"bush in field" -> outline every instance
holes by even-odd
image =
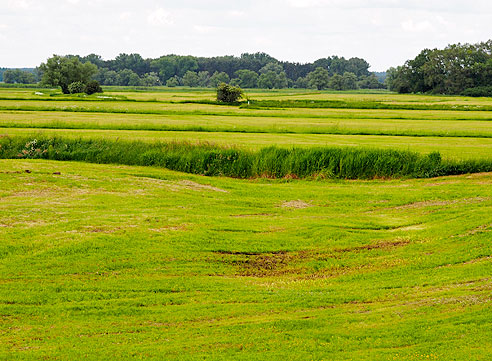
[[[86,94],[90,95],[96,93],[102,93],[103,91],[98,81],[94,80],[90,81],[89,81],[85,87],[85,90]]]
[[[242,97],[243,93],[242,89],[240,87],[229,85],[225,83],[220,83],[217,87],[217,101],[223,102],[226,103],[232,103],[236,102]]]
[[[82,93],[84,92],[86,88],[85,84],[79,81],[75,82],[71,82],[73,83],[69,84],[68,89],[71,95],[72,94]]]

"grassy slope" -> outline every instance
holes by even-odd
[[[492,349],[491,288],[492,174],[426,180],[314,182],[248,181],[190,176],[158,169],[40,161],[0,160],[0,257],[0,358],[13,359],[164,359],[250,359],[423,360],[486,360]]]

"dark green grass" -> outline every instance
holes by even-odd
[[[432,104],[394,104],[372,101],[355,101],[333,100],[252,100],[243,103],[241,107],[254,109],[269,108],[311,108],[344,109],[370,109],[393,110],[435,110],[458,111],[492,111],[492,105],[486,105]]]
[[[440,154],[436,152],[425,155],[403,150],[329,147],[295,148],[286,149],[273,146],[254,151],[230,147],[221,147],[206,143],[199,144],[183,143],[150,143],[139,141],[115,141],[99,139],[79,139],[39,137],[1,137],[0,142],[0,158],[36,158],[71,161],[81,161],[94,163],[157,166],[179,171],[210,176],[225,176],[237,178],[254,178],[258,177],[277,178],[291,177],[298,178],[317,177],[351,179],[392,178],[407,177],[421,178],[479,172],[492,171],[492,161],[481,160],[451,161],[442,161]]]

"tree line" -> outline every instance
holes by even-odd
[[[174,55],[167,55],[152,59],[145,59],[138,54],[120,54],[115,59],[105,60],[99,55],[91,54],[86,56],[72,55],[57,58],[64,58],[82,64],[91,64],[95,66],[93,73],[91,77],[103,85],[138,86],[152,86],[165,85],[170,87],[177,86],[202,87],[215,87],[220,83],[225,83],[244,88],[253,88],[276,89],[293,87],[298,88],[334,89],[341,90],[364,88],[380,88],[385,87],[373,73],[369,71],[370,64],[362,58],[347,58],[335,56],[319,59],[311,63],[299,63],[280,61],[265,53],[258,52],[253,54],[245,53],[238,57],[234,56],[202,57]],[[47,62],[39,66],[28,80],[35,82],[41,80],[46,69]],[[15,77],[8,77],[4,82],[23,83],[27,75],[22,78],[18,73]]]
[[[456,44],[450,45],[443,49],[425,49],[413,59],[407,61],[404,65],[388,70],[386,81],[390,90],[402,93],[424,93],[479,96],[492,96],[492,40],[475,44]]]

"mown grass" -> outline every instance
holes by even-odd
[[[492,138],[492,122],[488,120],[461,119],[445,120],[435,118],[425,119],[403,119],[366,117],[354,118],[344,117],[336,114],[332,116],[328,114],[322,118],[285,118],[278,116],[267,117],[207,115],[172,115],[116,114],[94,113],[86,114],[82,113],[50,112],[18,112],[0,112],[0,128],[34,128],[57,129],[91,129],[126,130],[183,131],[223,132],[244,133],[262,133],[325,134],[409,136],[421,137],[426,136]]]
[[[423,180],[327,181],[241,180],[192,176],[150,167],[136,167],[33,160],[0,160],[0,315],[0,358],[11,360],[38,359],[74,360],[132,359],[280,360],[291,359],[370,360],[486,360],[492,351],[491,278],[492,201],[489,190],[492,180],[491,174]]]
[[[240,106],[247,108],[322,108],[335,109],[339,108],[344,109],[359,109],[404,110],[435,110],[458,111],[492,111],[492,105],[484,104],[445,104],[411,103],[394,103],[375,101],[367,101],[355,100],[351,101],[337,100],[259,100],[255,101],[251,101],[243,104]]]

